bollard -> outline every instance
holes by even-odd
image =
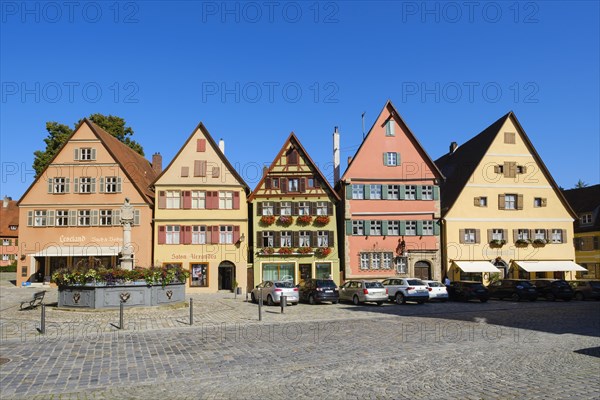
[[[245,302],[248,302],[248,292],[246,292],[245,298]]]
[[[190,303],[189,307],[190,311],[189,321],[190,326],[193,325],[193,300],[194,299],[190,298]]]
[[[46,315],[45,304],[41,304],[41,317],[40,330],[39,330],[41,334],[45,334],[45,323]]]
[[[263,302],[262,295],[262,288],[259,288],[258,292],[259,294],[258,303],[258,307],[259,321],[262,321],[262,314],[261,310]]]
[[[125,329],[124,324],[124,302],[121,302],[120,305],[120,309],[119,324],[119,328],[120,330],[124,330]]]
[[[286,305],[287,307],[287,296],[283,295],[280,296],[280,302],[281,312],[283,315]]]

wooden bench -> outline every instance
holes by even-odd
[[[23,310],[23,305],[28,304],[29,305],[25,308],[34,308],[41,304],[44,298],[46,291],[41,291],[33,294],[33,298],[30,300],[25,301],[21,302],[20,309]]]

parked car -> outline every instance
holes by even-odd
[[[446,286],[442,283],[438,281],[428,280],[422,280],[428,286],[429,296],[429,300],[438,300],[443,302],[447,301],[449,296]]]
[[[526,299],[530,301],[534,301],[537,299],[538,295],[536,287],[526,280],[508,279],[504,279],[491,283],[488,287],[489,293],[489,297],[493,298],[497,298],[501,300],[508,298],[514,301],[519,301],[523,299]]]
[[[575,299],[579,300],[583,300],[590,299],[600,300],[600,281],[582,280],[576,281],[570,281],[568,282],[575,292]]]
[[[554,301],[557,299],[561,299],[565,301],[569,301],[573,298],[575,293],[569,284],[565,280],[549,279],[541,279],[530,281],[536,286],[538,293],[539,297],[542,297],[549,301]]]
[[[382,282],[383,286],[388,290],[388,296],[389,300],[394,301],[398,304],[403,304],[407,301],[415,301],[422,304],[429,300],[429,287],[422,280],[415,278],[390,278],[392,279],[387,279]]]
[[[478,300],[483,303],[488,301],[489,297],[489,293],[487,288],[483,286],[482,282],[474,281],[456,281],[451,283],[449,287],[449,296],[451,300],[459,301],[460,300],[468,301],[474,299]]]
[[[299,295],[300,301],[307,301],[310,305],[318,303],[316,302],[330,301],[334,304],[338,303],[339,299],[339,292],[337,286],[333,280],[327,279],[309,279],[300,283],[299,288]]]
[[[279,304],[281,300],[281,296],[286,296],[286,304],[297,304],[299,301],[299,289],[294,286],[293,282],[285,281],[265,281],[255,287],[251,292],[251,298],[252,302],[257,302],[262,295],[263,302],[266,301],[267,305]]]
[[[339,290],[339,300],[351,301],[356,305],[362,302],[374,302],[378,305],[382,305],[388,298],[387,290],[381,283],[376,281],[356,280],[351,280],[344,283]]]

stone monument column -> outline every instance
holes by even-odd
[[[132,270],[134,265],[133,250],[131,243],[131,229],[134,219],[134,208],[130,203],[129,198],[125,198],[125,201],[121,209],[120,216],[120,222],[123,227],[123,246],[121,252],[120,265],[122,269]]]

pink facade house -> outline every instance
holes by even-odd
[[[358,278],[411,277],[441,280],[440,253],[440,205],[439,186],[444,178],[442,174],[398,113],[390,101],[388,101],[355,154],[340,180],[335,172],[336,188],[342,199],[340,211],[341,232],[345,232],[340,257],[343,262],[344,279]],[[334,134],[334,164],[339,172],[339,135],[336,130]]]

